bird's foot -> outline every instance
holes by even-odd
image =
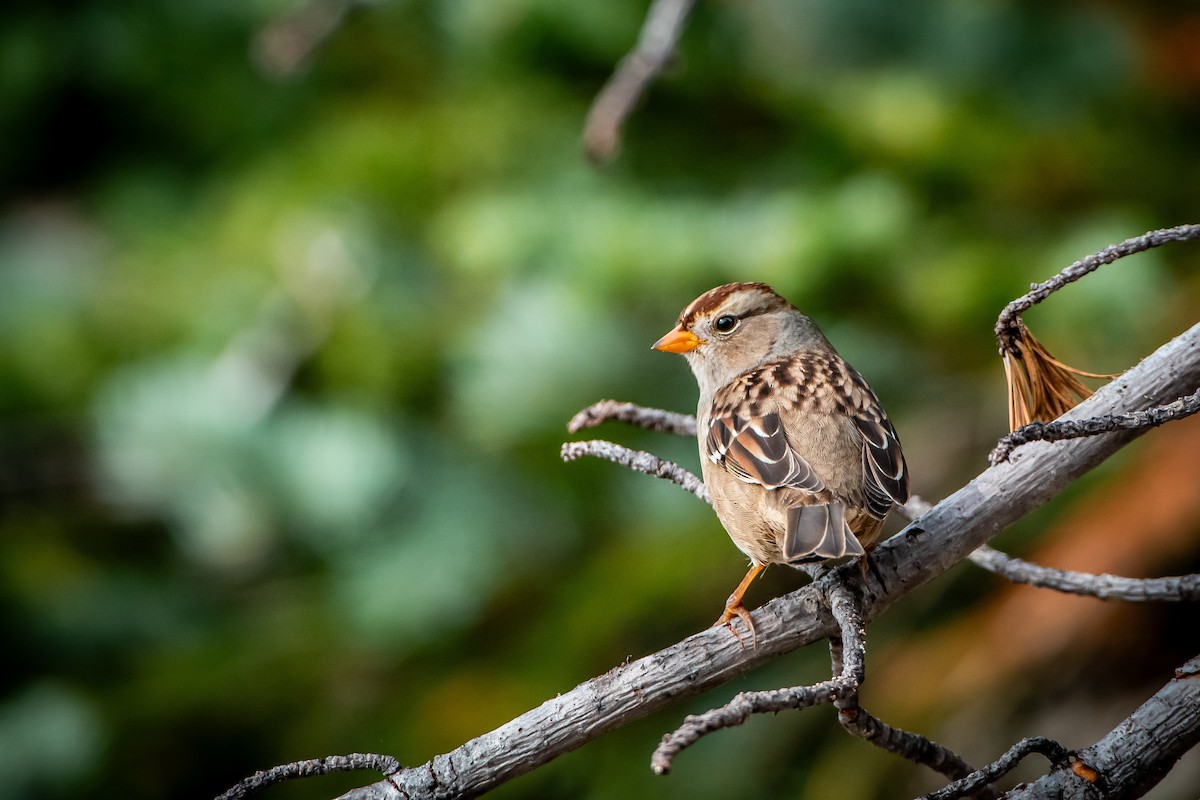
[[[874,548],[869,548],[863,555],[859,557],[859,564],[860,574],[865,586],[867,582],[868,575],[873,575],[884,591],[888,591],[883,575],[875,562],[871,557],[871,550]]]
[[[741,636],[734,626],[733,621],[735,617],[743,621],[751,636],[751,649],[756,649],[757,645],[756,629],[750,613],[743,605],[740,597],[731,596],[727,602],[721,617],[716,621],[712,627],[726,627],[744,648],[745,644]]]

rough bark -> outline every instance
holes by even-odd
[[[822,587],[808,586],[771,602],[754,613],[758,648],[746,650],[724,630],[705,630],[667,648],[618,667],[542,704],[508,723],[422,765],[405,769],[383,781],[347,793],[343,798],[444,798],[477,796],[630,721],[712,687],[781,654],[837,634],[837,628],[827,608],[820,601]],[[1056,443],[1033,443],[1021,449],[1007,462],[992,466],[873,552],[874,570],[862,579],[863,619],[879,615],[899,598],[949,569],[1014,521],[1045,502],[1141,432],[1124,430]],[[1170,342],[1091,397],[1068,416],[1076,418],[1135,411],[1175,399],[1200,387],[1200,324]],[[1177,744],[1156,736],[1147,738],[1145,762],[1170,767]],[[1116,776],[1123,767],[1120,748],[1113,748],[1109,761],[1096,756],[1104,774]],[[1149,727],[1122,733],[1115,731],[1111,736],[1136,736]],[[1182,679],[1171,683],[1183,685],[1195,682]]]

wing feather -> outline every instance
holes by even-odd
[[[856,416],[853,420],[864,440],[862,458],[868,509],[872,516],[881,519],[887,514],[892,505],[904,503],[909,497],[907,469],[898,438],[892,426],[885,416],[874,417]]]
[[[721,464],[742,481],[763,486],[768,489],[787,487],[813,492],[825,491],[825,485],[808,462],[798,455],[787,439],[779,414],[770,413],[748,419],[735,416],[713,418],[710,425],[706,451],[709,459],[714,463]]]

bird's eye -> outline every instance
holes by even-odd
[[[729,333],[738,325],[738,318],[732,315],[726,314],[717,318],[714,323],[714,329],[720,333]]]

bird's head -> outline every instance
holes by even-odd
[[[680,315],[676,326],[653,345],[656,350],[684,354],[695,374],[703,395],[709,395],[741,374],[765,362],[806,349],[829,349],[830,345],[815,324],[767,285],[762,283],[733,283],[717,287],[703,294],[688,305]]]

